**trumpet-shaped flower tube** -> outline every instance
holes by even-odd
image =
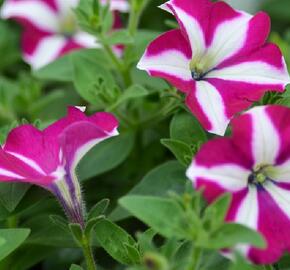
[[[270,20],[267,14],[260,12],[254,16],[234,9],[224,2],[220,1],[213,3],[208,0],[170,0],[160,7],[173,14],[179,23],[180,29],[172,30],[161,35],[149,45],[139,63],[138,68],[146,71],[152,76],[164,78],[181,91],[186,94],[186,104],[207,131],[223,136],[230,120],[235,114],[247,108],[255,101],[259,100],[265,92],[269,90],[282,91],[290,81],[285,62],[279,49],[276,45],[266,42],[270,29]]]
[[[233,135],[229,138],[216,138],[204,145],[196,156],[187,172],[187,176],[192,180],[195,188],[204,188],[204,194],[207,200],[211,202],[224,192],[230,192],[232,196],[232,201],[226,219],[228,221],[232,221],[246,225],[260,232],[267,241],[267,247],[264,251],[243,244],[237,248],[255,263],[270,264],[278,261],[285,251],[290,252],[290,238],[289,234],[290,220],[290,109],[285,107],[275,105],[256,107],[232,121]]]
[[[0,150],[0,181],[8,182],[13,181],[31,183],[42,187],[50,191],[57,197],[64,209],[70,221],[83,225],[84,221],[83,205],[80,185],[77,179],[75,170],[77,165],[84,155],[95,145],[108,138],[118,134],[117,129],[118,123],[114,116],[108,113],[97,113],[88,117],[81,111],[77,108],[71,106],[66,117],[52,124],[42,131],[31,125],[23,125],[16,128],[11,131],[8,136],[5,144]]]
[[[39,68],[51,62],[61,56],[73,50],[84,48],[100,47],[95,37],[79,29],[73,10],[78,4],[80,0],[6,0],[1,10],[1,17],[7,19],[13,19],[17,21],[23,26],[24,30],[22,37],[22,43],[23,59],[35,69]],[[119,15],[115,12],[120,11],[124,12],[129,10],[129,6],[127,0],[111,0],[111,8],[114,12],[115,18],[114,28],[120,28],[120,22]],[[116,54],[120,54],[120,47],[114,47]],[[106,0],[102,3],[107,4]]]

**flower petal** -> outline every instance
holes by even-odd
[[[44,31],[52,32],[56,32],[58,29],[58,20],[56,12],[44,1],[30,0],[9,0],[4,2],[4,4],[1,10],[1,18],[12,18],[19,19],[22,21],[27,21],[35,26],[35,27]]]
[[[41,168],[33,161],[27,158],[23,158],[23,156],[19,155],[16,157],[15,153],[9,153],[0,148],[0,182],[11,182],[18,181],[33,184],[39,185],[44,187],[48,187],[53,181],[53,177],[47,176],[43,174]]]
[[[64,130],[60,137],[60,144],[63,158],[66,165],[66,170],[67,170],[73,173],[78,163],[89,150],[102,141],[112,136],[105,132],[97,126],[92,123],[83,121],[85,122],[78,122],[69,126],[69,127]]]
[[[283,189],[268,181],[266,186],[265,184],[265,190],[261,190],[258,194],[259,219],[258,224],[258,231],[263,234],[266,239],[268,244],[266,250],[261,250],[252,248],[249,253],[249,258],[254,262],[260,264],[271,264],[277,262],[284,252],[290,250],[290,236],[289,238],[290,214],[289,201],[290,195],[289,191]]]
[[[6,152],[14,156],[32,168],[39,173],[48,175],[55,170],[58,165],[59,161],[58,159],[59,147],[51,143],[51,141],[45,140],[41,131],[40,131],[31,125],[23,125],[16,128],[11,131],[8,136],[5,144],[3,148]]]
[[[110,4],[111,10],[114,10],[122,12],[128,12],[130,10],[130,6],[128,2],[128,0],[111,0]]]
[[[248,182],[248,178],[250,171],[238,165],[229,163],[229,164],[220,165],[209,167],[200,166],[195,162],[193,162],[187,171],[187,177],[193,181],[195,187],[202,187],[202,179],[204,179],[208,182],[213,182],[219,186],[226,191],[235,192],[239,191],[247,187]]]
[[[186,102],[187,105],[198,119],[205,129],[212,133],[220,135],[224,135],[228,124],[230,122],[230,118],[226,114],[226,110],[223,98],[215,87],[211,84],[205,81],[196,81],[196,87],[195,91],[191,91],[187,97]]]
[[[137,66],[139,69],[147,71],[150,75],[163,78],[167,80],[177,87],[180,90],[184,92],[188,92],[194,84],[191,74],[189,64],[191,57],[191,52],[186,40],[183,36],[180,30],[172,30],[160,36],[156,39],[149,45],[147,49]]]
[[[37,46],[34,51],[30,54],[25,54],[24,57],[27,62],[35,69],[42,67],[56,59],[61,55],[62,51],[67,44],[67,41],[65,37],[59,36],[55,35],[57,36],[48,36],[43,38],[38,42]]]
[[[239,207],[233,220],[235,223],[239,223],[249,227],[253,229],[254,230],[256,230],[258,226],[259,211],[258,204],[258,194],[257,189],[258,188],[249,186],[248,188],[248,192],[247,194],[240,203]],[[247,256],[250,250],[250,246],[246,245],[238,245],[235,249]]]
[[[54,0],[56,4],[58,11],[59,14],[68,15],[66,14],[72,13],[73,16],[73,8],[76,8],[78,6],[79,2],[79,0],[65,0],[67,1],[61,0]]]
[[[208,71],[216,67],[227,59],[247,55],[254,50],[263,46],[270,31],[270,20],[268,15],[262,12],[258,13],[255,17],[243,12],[235,12],[238,14],[232,18],[221,23],[217,26],[213,33],[212,41],[208,47],[206,54],[208,56],[203,59],[210,59],[210,65],[207,65]],[[224,14],[224,9],[228,5],[222,2],[215,3],[216,14]]]
[[[87,48],[93,48],[100,47],[100,46],[97,42],[96,37],[85,32],[79,32],[74,35],[73,40],[82,47]]]
[[[266,107],[260,106],[262,107],[256,107],[252,109],[247,113],[251,116],[252,120],[252,151],[255,163],[255,165],[259,165],[263,164],[270,165],[275,164],[276,159],[279,153],[280,147],[280,139],[279,134],[272,121],[268,114],[267,115]]]
[[[290,79],[285,62],[279,49],[276,45],[272,44],[267,44],[262,48],[248,55],[241,57],[237,58],[233,58],[229,61],[226,61],[216,69],[211,71],[207,74],[206,78],[216,78],[230,81],[248,83],[254,85],[260,86],[264,86],[264,90],[278,90],[283,91],[288,83],[290,83]]]
[[[206,41],[205,39],[206,35],[202,26],[201,21],[204,16],[208,18],[209,4],[209,0],[196,0],[192,1],[178,0],[172,0],[167,2],[160,7],[173,13],[178,21],[181,28],[187,39],[191,47],[192,53],[195,56],[201,56],[205,52],[206,46]]]
[[[283,166],[290,158],[290,151],[289,153],[290,145],[290,119],[289,115],[290,113],[290,109],[287,107],[276,105],[271,105],[266,108],[266,112],[279,135],[280,140],[280,144],[281,146],[279,150],[279,154],[277,158],[276,159],[276,166],[278,170],[279,166]]]

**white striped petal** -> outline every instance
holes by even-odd
[[[36,171],[40,173],[41,174],[46,175],[46,174],[43,170],[35,161],[24,156],[17,153],[12,152],[8,151],[6,152],[14,156],[19,159],[32,168]]]
[[[289,191],[285,189],[281,188],[269,181],[267,181],[267,182],[264,186],[264,187],[269,194],[270,194],[273,199],[288,218],[290,219],[290,191]]]
[[[123,12],[128,12],[130,10],[130,6],[128,2],[128,0],[111,0],[110,6],[111,10],[115,10]]]
[[[46,65],[56,59],[59,55],[62,49],[63,49],[67,42],[65,38],[61,36],[48,36],[50,37],[43,38],[39,43],[32,55],[27,54],[24,56],[26,60],[33,68],[33,69],[37,69]]]
[[[152,71],[165,73],[176,77],[181,79],[185,81],[192,81],[192,78],[189,66],[190,59],[187,58],[184,54],[179,51],[175,50],[167,50],[157,55],[149,56],[145,53],[139,62],[137,66],[139,69],[152,72]]]
[[[211,167],[205,167],[197,165],[193,160],[193,162],[187,171],[187,177],[196,185],[197,178],[202,178],[217,184],[223,188],[229,191],[234,192],[239,191],[247,187],[247,180],[250,173],[249,171],[235,164],[228,164]]]
[[[30,21],[34,25],[39,28],[45,31],[53,32],[57,32],[59,27],[59,20],[57,14],[47,5],[43,1],[33,0],[27,0],[23,1],[6,1],[2,7],[1,12],[1,18],[21,17]]]
[[[252,118],[252,128],[253,126],[252,135],[252,149],[255,165],[270,165],[274,164],[280,148],[280,141],[279,134],[272,122],[265,109],[267,107],[256,107],[249,112]]]
[[[25,178],[21,176],[5,169],[1,168],[0,169],[0,176],[9,177],[17,179],[23,179]]]
[[[60,14],[65,15],[72,13],[73,13],[73,8],[76,8],[79,2],[79,0],[55,0],[57,6],[60,13]]]
[[[238,17],[234,19],[226,21],[218,25],[217,29],[215,31],[212,43],[208,48],[205,56],[201,60],[201,65],[205,67],[206,70],[210,70],[219,64],[226,59],[229,58],[238,52],[244,45],[247,39],[248,25],[249,20],[253,17],[248,14],[244,13]]]
[[[212,128],[208,131],[219,135],[224,135],[225,131],[230,120],[226,115],[224,102],[222,97],[216,88],[211,84],[205,81],[197,81],[196,84],[196,98],[204,113],[207,117],[212,126]]]
[[[97,43],[96,37],[93,36],[87,33],[83,32],[78,32],[80,33],[75,34],[73,38],[75,42],[86,48],[93,48],[100,47],[100,44]]]
[[[242,224],[256,230],[258,226],[258,218],[259,212],[258,205],[257,188],[252,186],[253,187],[249,186],[247,195],[246,196],[241,203],[236,214],[234,222]],[[238,245],[235,249],[241,252],[242,254],[247,255],[250,248],[250,246],[246,245]]]
[[[176,11],[177,16],[182,23],[188,36],[188,37],[191,47],[193,55],[193,58],[199,59],[203,55],[206,50],[205,39],[204,33],[199,23],[196,19],[185,12],[181,9],[177,7],[174,7],[175,13]]]
[[[267,84],[281,84],[285,86],[290,82],[288,73],[283,70],[278,69],[264,62],[260,61],[256,61],[252,62],[245,62],[220,69],[216,69],[208,73],[206,77],[209,78],[216,78],[233,81],[249,83],[260,85]]]
[[[279,182],[286,183],[290,183],[290,160],[287,160],[287,161],[280,165],[275,165],[267,174],[271,179],[276,181]]]

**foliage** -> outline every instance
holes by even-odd
[[[227,193],[209,206],[202,198],[202,191],[193,190],[185,175],[185,170],[202,144],[212,136],[204,131],[196,119],[183,106],[184,96],[161,79],[150,78],[143,72],[136,69],[136,64],[149,42],[169,26],[175,26],[165,15],[161,15],[155,7],[163,1],[131,0],[131,13],[121,15],[126,28],[114,32],[110,31],[113,16],[108,7],[102,7],[97,0],[83,0],[75,11],[81,28],[97,37],[103,48],[84,49],[67,54],[38,70],[31,71],[28,65],[23,62],[18,44],[21,30],[13,22],[1,20],[0,25],[0,140],[3,145],[10,130],[23,123],[30,123],[42,129],[52,122],[64,116],[68,105],[86,105],[89,113],[100,111],[112,112],[120,122],[119,136],[99,144],[84,157],[77,169],[88,211],[85,229],[76,224],[68,224],[64,214],[49,192],[27,184],[11,183],[0,183],[0,270],[52,269],[57,270],[78,270],[87,269],[84,260],[78,247],[93,249],[98,269],[157,270],[195,270],[226,269],[233,270],[276,269],[271,266],[254,266],[249,264],[237,253],[233,262],[220,255],[220,249],[232,248],[242,244],[249,244],[262,249],[266,244],[262,236],[249,228],[238,224],[224,222],[231,198]],[[267,1],[263,8],[272,16],[274,28],[271,38],[283,49],[286,61],[290,65],[290,0]],[[290,107],[290,87],[282,94],[269,93],[261,99],[260,104],[282,104]],[[124,55],[120,58],[115,56],[110,46],[117,44],[124,45]],[[290,257],[286,255],[277,265],[278,269],[290,269]]]

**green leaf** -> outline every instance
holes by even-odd
[[[125,242],[124,246],[131,261],[131,264],[139,264],[141,260],[140,252],[139,252],[137,248],[132,245],[130,245],[126,243]]]
[[[9,256],[0,263],[0,270],[28,270],[32,269],[32,267],[43,260],[49,256],[54,252],[55,252],[55,248],[53,247],[48,247],[40,245],[28,245],[25,243],[26,244],[22,246]]]
[[[265,269],[265,270],[269,268],[264,268],[264,266],[259,267],[259,266],[252,265],[248,262],[242,256],[238,254],[237,253],[235,257],[235,261],[232,266],[232,267],[229,268],[229,270],[256,270],[261,269],[259,270]],[[271,267],[268,269],[272,269],[272,267]]]
[[[262,10],[265,10],[271,17],[275,19],[275,21],[281,21],[279,22],[289,23],[290,21],[289,15],[290,3],[288,0],[282,0],[278,1],[266,1],[264,5],[263,6]]]
[[[134,40],[127,30],[119,30],[117,31],[113,31],[106,40],[106,43],[109,45],[124,44],[124,45],[133,43],[134,41]]]
[[[104,199],[100,201],[92,207],[88,214],[88,220],[95,218],[103,214],[104,214],[107,209],[109,205],[110,201],[109,199]]]
[[[0,246],[6,243],[5,239],[4,238],[0,238]]]
[[[104,94],[104,92],[108,90],[113,92],[116,86],[114,78],[111,74],[107,68],[105,68],[102,62],[97,62],[92,59],[88,59],[88,58],[81,55],[71,55],[71,57],[73,68],[73,75],[74,73],[73,79],[74,85],[76,89],[80,96],[90,103],[98,106],[101,100],[100,99],[99,94]],[[110,92],[111,95],[113,95],[112,93]]]
[[[91,239],[91,232],[92,230],[95,226],[101,219],[105,218],[105,216],[99,216],[94,218],[93,218],[89,220],[86,224],[85,230],[84,232],[85,234],[88,239]]]
[[[182,112],[177,114],[173,117],[173,118],[170,125],[170,137],[173,139],[181,141],[189,145],[195,145],[198,143],[204,142],[207,140],[207,136],[205,132],[197,120],[193,115],[186,112]]]
[[[151,171],[142,179],[140,183],[135,186],[127,195],[140,195],[163,196],[161,197],[168,196],[168,191],[173,191],[180,194],[184,191],[184,186],[187,181],[184,168],[176,161],[169,161],[155,168]],[[110,216],[111,219],[116,221],[130,216],[130,214],[126,211],[120,207],[117,207]]]
[[[72,266],[71,264],[70,270],[83,270],[83,268],[78,265],[73,264]]]
[[[0,201],[3,206],[10,212],[14,211],[17,206],[23,198],[26,193],[31,186],[27,184],[21,183],[0,183]]]
[[[132,195],[121,198],[119,201],[120,205],[126,209],[136,217],[142,221],[153,229],[157,232],[166,237],[170,237],[185,238],[187,236],[182,227],[182,223],[184,220],[184,213],[182,208],[174,201],[170,199],[154,197],[150,196],[137,196]]]
[[[238,244],[249,244],[258,248],[266,248],[266,242],[262,235],[255,231],[245,226],[240,224],[230,223],[226,223],[223,225],[211,235],[209,243],[205,244],[209,248],[216,249],[220,249],[233,247]]]
[[[49,216],[52,222],[56,225],[62,229],[67,232],[69,232],[68,222],[61,216],[57,215],[51,215]]]
[[[85,180],[90,178],[101,174],[113,169],[122,163],[128,156],[131,152],[133,148],[134,144],[134,134],[130,133],[122,133],[122,134],[114,138],[109,139],[97,145],[83,158],[78,167],[77,171],[79,176],[81,180]]]
[[[109,63],[107,60],[105,55],[102,50],[94,49],[84,49],[82,50],[78,50],[68,54],[66,54],[53,62],[40,69],[34,71],[33,74],[36,77],[43,80],[49,80],[65,82],[69,82],[73,81],[74,71],[71,59],[73,57],[82,57],[86,59],[91,59],[89,60],[94,61],[97,63],[101,63],[105,67],[109,67]]]
[[[190,147],[185,143],[181,141],[172,139],[163,139],[162,138],[161,143],[171,151],[177,159],[183,166],[187,167],[189,166],[192,159],[192,156],[193,154]]]
[[[25,241],[28,236],[30,232],[30,230],[28,229],[24,229],[20,228],[18,229],[0,229],[0,237],[5,243],[2,244],[0,250],[0,261],[3,259],[17,248]]]
[[[25,226],[31,228],[31,233],[29,237],[26,242],[27,244],[36,245],[40,245],[58,247],[75,247],[77,246],[72,236],[70,231],[64,231],[60,226],[56,225],[50,220],[47,214],[40,215],[39,212],[36,216],[30,219],[24,223]],[[51,200],[49,203],[52,204]]]
[[[122,228],[106,219],[104,219],[97,223],[94,230],[96,234],[96,237],[101,246],[105,249],[107,253],[119,262],[126,265],[132,263],[132,258],[129,256],[128,251],[125,247],[126,244],[130,246],[135,246],[136,244],[135,240],[125,231]]]
[[[204,212],[203,221],[206,227],[210,227],[206,229],[212,230],[216,230],[219,226],[223,224],[231,201],[231,194],[227,193],[218,198],[211,204],[208,206]]]
[[[121,95],[118,99],[108,110],[112,110],[112,109],[129,100],[143,97],[148,95],[149,94],[148,90],[143,87],[140,85],[135,84],[126,89]]]

